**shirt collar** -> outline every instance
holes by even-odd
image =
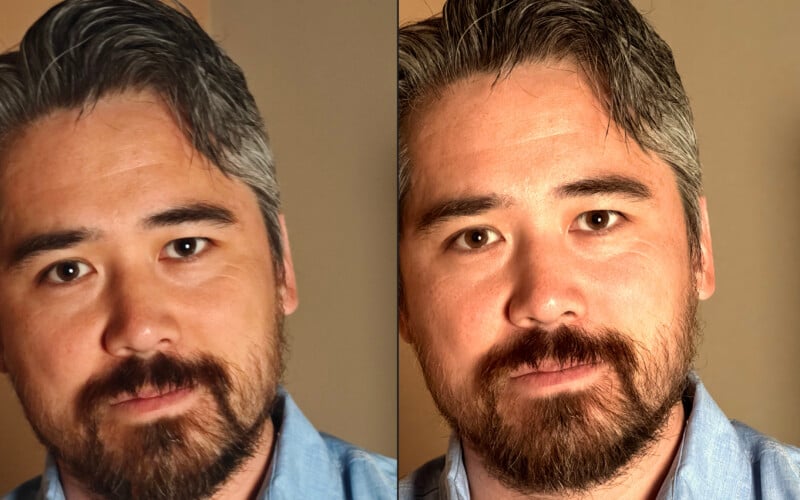
[[[691,410],[682,441],[669,473],[662,486],[658,499],[694,498],[702,495],[708,498],[738,498],[742,495],[749,496],[752,489],[750,467],[747,450],[743,449],[735,429],[695,374],[691,374],[689,391],[684,395],[684,402]]]
[[[60,480],[58,469],[52,454],[47,453],[46,464],[39,490],[36,496],[36,500],[65,500],[65,495]]]
[[[281,388],[278,395],[279,402],[273,415],[276,431],[271,468],[260,498],[275,500],[306,498],[332,498],[336,491],[341,491],[342,476],[336,462],[331,460],[330,453],[321,435],[305,417],[289,395]]]
[[[444,500],[470,500],[469,483],[463,458],[463,452],[460,439],[453,433],[450,438],[448,449],[445,459],[445,474],[442,473],[439,491],[445,492]]]

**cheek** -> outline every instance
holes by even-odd
[[[417,344],[444,369],[462,379],[475,365],[481,356],[498,341],[498,337],[503,330],[503,295],[492,279],[485,276],[477,278],[466,273],[449,273],[443,276],[432,276],[432,273],[420,272],[414,275],[410,283],[404,281],[408,325],[413,343]]]
[[[189,337],[186,341],[189,345],[186,349],[195,349],[216,355],[243,368],[247,363],[247,357],[257,345],[262,348],[269,335],[278,335],[272,331],[278,307],[272,274],[264,270],[264,264],[249,263],[245,260],[240,263],[227,265],[212,279],[200,286],[187,289],[190,299],[182,302],[182,319],[184,335]]]
[[[55,324],[44,317],[39,316],[24,323],[7,322],[3,334],[9,373],[14,380],[24,404],[28,410],[43,414],[68,416],[72,414],[72,403],[83,385],[99,367],[99,361],[96,357],[98,351],[80,343],[81,325],[60,323]],[[73,342],[69,339],[79,339]]]
[[[49,306],[32,300],[20,301],[3,297],[4,304],[1,311],[3,343],[11,370],[24,366],[35,367],[35,371],[44,377],[58,381],[62,374],[62,366],[74,365],[74,370],[79,371],[81,367],[92,362],[94,357],[90,355],[90,345],[98,344],[97,327],[93,317],[82,307],[69,307]],[[74,362],[81,359],[81,363]]]
[[[592,274],[593,290],[588,295],[595,298],[595,308],[603,311],[602,316],[612,319],[608,326],[630,329],[631,333],[671,323],[679,307],[683,304],[687,287],[691,285],[689,260],[685,242],[671,241],[657,241],[641,239],[634,242],[626,252],[614,256],[595,268]]]

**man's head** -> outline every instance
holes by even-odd
[[[677,407],[695,351],[695,305],[713,292],[714,278],[705,204],[701,196],[700,169],[690,110],[668,47],[626,1],[474,1],[448,1],[441,16],[400,30],[400,264],[402,284],[400,332],[417,350],[427,383],[441,412],[494,477],[509,487],[523,492],[559,492],[588,489],[615,476],[656,437]]]
[[[263,124],[240,70],[187,14],[153,0],[90,0],[65,2],[53,8],[29,29],[18,50],[0,55],[0,260],[5,276],[0,289],[0,368],[9,374],[33,428],[69,476],[102,494],[114,496],[193,498],[210,494],[263,443],[282,366],[282,321],[296,306],[294,275],[279,208],[278,188]]]

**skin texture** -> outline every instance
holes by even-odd
[[[154,94],[130,92],[103,98],[90,110],[58,110],[28,127],[4,154],[0,179],[0,261],[4,276],[0,289],[0,367],[10,375],[36,430],[50,441],[84,429],[76,414],[76,397],[89,380],[106,373],[132,356],[147,359],[160,353],[184,360],[210,354],[225,364],[232,383],[231,408],[246,423],[260,410],[255,401],[275,392],[280,357],[276,319],[295,310],[297,301],[294,273],[287,245],[284,259],[285,275],[282,282],[275,277],[265,226],[254,194],[243,182],[226,177],[191,148],[166,108]],[[219,408],[202,386],[148,413],[113,407],[101,409],[100,436],[112,451],[126,428],[193,411],[201,421],[212,421]],[[218,493],[217,498],[245,498],[256,487],[266,468],[272,441],[272,425],[267,421],[256,453]],[[12,249],[34,234],[88,228],[89,237],[69,247],[40,252],[21,262],[12,263]],[[231,224],[212,220],[148,225],[145,218],[166,210],[198,203],[225,208],[236,220]],[[65,260],[79,262],[77,279],[62,284],[52,266]],[[64,479],[68,495],[85,496],[86,490],[67,473]],[[181,256],[174,240],[195,237],[196,250]],[[195,432],[189,437],[200,446],[206,445],[203,434]]]
[[[505,344],[520,332],[536,328],[549,333],[564,325],[589,332],[610,328],[623,333],[634,346],[640,363],[657,367],[676,355],[681,320],[687,309],[687,300],[706,300],[714,291],[714,272],[705,202],[701,200],[703,227],[701,242],[703,265],[696,270],[691,267],[682,205],[671,168],[624,137],[610,120],[572,63],[532,63],[516,67],[508,76],[476,75],[448,87],[438,98],[421,106],[411,115],[405,129],[412,168],[410,192],[404,206],[400,243],[400,267],[404,293],[400,316],[400,335],[416,348],[435,400],[438,392],[460,394],[467,402],[476,391],[476,366],[493,347]],[[679,404],[673,408],[659,437],[621,476],[588,492],[587,497],[643,497],[654,494],[668,468],[681,435],[684,414]],[[557,385],[536,382],[508,384],[500,404],[591,389],[599,384],[617,382],[609,367],[603,363],[589,368],[587,375]],[[479,451],[464,441],[470,487],[475,498],[501,498],[517,496],[486,471]],[[564,187],[591,179],[612,178],[636,181],[650,193],[643,197],[607,189],[596,193],[565,193]],[[664,390],[638,372],[633,378],[646,404],[656,405]],[[492,201],[476,208],[449,210],[460,202],[479,199]],[[600,212],[607,220],[593,227],[591,215]]]

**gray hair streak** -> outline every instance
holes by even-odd
[[[174,9],[157,0],[67,0],[53,7],[29,28],[17,50],[0,54],[0,168],[3,154],[26,126],[58,109],[88,109],[102,97],[130,90],[151,90],[157,93],[171,111],[190,143],[224,174],[240,179],[256,193],[267,230],[274,263],[279,276],[283,273],[281,232],[279,218],[280,200],[274,165],[262,119],[241,70],[203,30],[187,9],[176,1]]]
[[[412,166],[409,160],[406,138],[411,112],[437,99],[448,86],[476,74],[496,74],[500,79],[519,64],[568,59],[575,61],[613,122],[643,149],[656,155],[673,169],[684,208],[690,254],[694,265],[699,265],[701,258],[700,246],[701,222],[698,201],[702,191],[701,169],[691,110],[669,47],[627,0],[448,0],[441,15],[401,28],[399,36],[399,208],[402,223],[403,203],[413,184]]]

